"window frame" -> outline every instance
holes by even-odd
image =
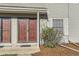
[[[60,18],[54,18],[53,20],[53,24],[52,24],[54,29],[55,28],[57,29],[58,27],[58,29],[62,29],[62,31],[60,32],[64,33],[64,22],[63,24],[64,20]],[[57,26],[55,27],[54,24],[54,20],[58,21],[57,22],[61,20],[62,20],[62,28],[60,25],[59,27]],[[55,24],[55,25],[59,25],[60,24]],[[58,31],[60,30],[56,30]]]

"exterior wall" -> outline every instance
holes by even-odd
[[[63,33],[66,33],[66,35],[64,37],[65,42],[67,42],[68,39],[74,42],[79,42],[79,27],[78,26],[79,25],[79,12],[78,12],[79,11],[79,4],[69,4],[69,10],[68,10],[68,4],[51,4],[51,7],[49,7],[49,18],[68,18],[68,34],[67,34],[67,31]],[[69,16],[68,16],[69,13]],[[67,26],[64,29],[65,29]],[[51,8],[51,7],[53,7]],[[69,17],[69,18],[68,17]],[[64,23],[65,23],[65,22]]]
[[[63,26],[64,26],[64,30],[63,31],[64,31],[64,35],[61,41],[61,42],[68,42],[68,37],[70,36],[68,35],[68,4],[47,4],[45,5],[47,9],[48,8],[48,21],[47,22],[45,21],[44,22],[41,20],[41,23],[43,23],[40,28],[44,25],[47,24],[48,26],[53,27],[53,19],[63,19]],[[45,23],[46,22],[46,23]]]
[[[48,14],[49,18],[68,18],[68,4],[48,4],[46,5],[48,9]]]
[[[79,25],[78,27],[79,23],[79,4],[69,4],[69,39],[75,42],[79,42]]]
[[[49,20],[51,20],[51,18],[68,18],[68,34],[67,31],[64,32],[65,33],[65,36],[63,37],[64,38],[65,42],[68,42],[67,40],[69,39],[70,40],[74,42],[79,42],[79,26],[78,26],[79,25],[79,12],[78,11],[79,11],[79,4],[69,4],[69,10],[68,10],[68,4],[48,4],[48,6],[47,6],[49,9],[48,9],[48,16],[49,16]],[[66,25],[64,25],[65,28],[64,29],[66,28],[67,29],[67,26]],[[66,23],[67,24],[66,22],[67,22],[67,21],[64,21],[64,23]],[[68,16],[68,14],[70,15]],[[51,7],[53,7],[51,8]],[[49,6],[49,7],[48,6]],[[68,17],[69,17],[69,18]],[[51,24],[50,24],[51,25]]]

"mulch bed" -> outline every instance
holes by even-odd
[[[40,52],[33,54],[31,55],[36,56],[79,56],[79,53],[68,49],[66,48],[60,47],[62,46],[57,46],[54,48],[47,48],[42,45],[40,47]],[[79,47],[77,47],[71,44],[67,44],[65,45],[79,50]]]

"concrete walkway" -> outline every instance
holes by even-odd
[[[35,48],[27,47],[29,48],[23,47],[19,47],[17,48],[0,48],[0,55],[11,55],[9,54],[13,55],[11,54],[21,56],[27,55],[25,56],[31,56],[31,54],[41,51],[40,50],[39,48]]]

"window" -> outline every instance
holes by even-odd
[[[10,36],[11,38],[10,33],[11,33],[10,30],[11,25],[10,27],[11,24],[10,23],[10,18],[8,17],[1,17],[0,20],[0,43],[10,43],[11,42],[10,39],[11,41]]]
[[[63,33],[63,19],[53,19],[53,27],[58,31]]]

